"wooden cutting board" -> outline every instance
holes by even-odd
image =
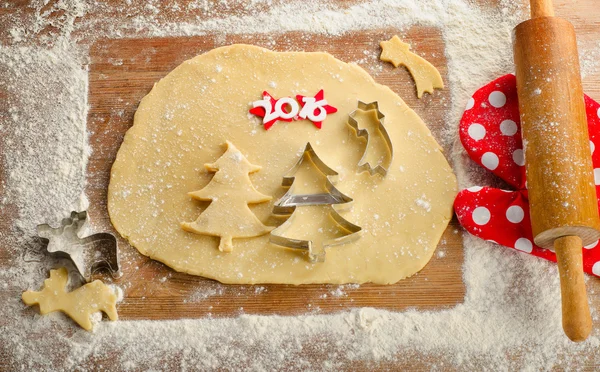
[[[440,30],[435,28],[415,27],[407,30],[384,29],[353,32],[333,37],[296,32],[274,35],[235,35],[209,34],[204,36],[155,39],[98,40],[90,49],[89,104],[88,130],[93,151],[89,160],[87,194],[90,200],[89,212],[96,231],[109,231],[118,235],[108,220],[106,196],[111,167],[124,135],[133,123],[133,116],[140,101],[151,89],[154,84],[182,62],[217,47],[237,43],[253,44],[280,51],[326,51],[343,61],[359,63],[379,82],[388,86],[402,97],[423,119],[442,146],[442,131],[450,100],[448,88],[417,100],[414,83],[406,70],[379,61],[379,42],[396,34],[413,46],[413,50],[433,63],[439,70],[448,86],[446,58]],[[118,306],[121,319],[171,319],[210,316],[230,316],[242,313],[261,314],[300,314],[310,312],[328,313],[355,307],[367,306],[398,311],[406,308],[433,309],[452,306],[463,301],[465,290],[462,280],[463,247],[457,223],[452,221],[429,264],[417,275],[393,285],[301,285],[223,285],[214,281],[177,272],[140,254],[124,240],[120,238],[121,260],[124,275],[116,282],[124,288],[125,300]]]

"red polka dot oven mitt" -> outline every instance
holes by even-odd
[[[556,254],[550,250],[541,248],[534,244],[529,211],[528,195],[526,185],[525,161],[521,136],[520,120],[515,75],[509,74],[498,79],[478,90],[469,101],[460,123],[459,130],[460,139],[470,158],[506,182],[513,190],[503,190],[491,187],[474,186],[459,192],[454,204],[454,209],[460,223],[468,232],[480,238],[548,260],[556,262]],[[595,144],[600,142],[600,104],[585,95],[585,99],[590,139],[590,146],[597,194],[600,195],[600,147],[596,150]],[[583,247],[583,261],[584,271],[600,277],[600,250],[596,242],[589,246]]]

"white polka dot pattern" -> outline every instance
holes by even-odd
[[[505,120],[501,122],[500,126],[500,130],[503,135],[508,136],[512,136],[516,134],[518,129],[517,125],[516,124],[513,120]]]
[[[512,157],[514,162],[519,166],[523,166],[525,165],[525,161],[523,149],[517,149],[513,152]]]
[[[515,243],[514,247],[518,250],[529,253],[531,253],[533,248],[532,242],[529,239],[525,238],[519,238]]]
[[[490,103],[493,107],[500,108],[504,106],[506,102],[506,97],[504,93],[500,91],[494,91],[489,95],[488,99]]]
[[[597,276],[600,276],[600,261],[599,261],[595,263],[592,268],[592,273]]]
[[[472,217],[473,221],[478,225],[483,226],[481,225],[486,225],[489,221],[491,217],[491,213],[490,212],[487,208],[483,207],[478,207],[473,210]]]
[[[524,218],[524,210],[520,206],[514,205],[515,206],[510,206],[506,211],[506,218],[512,223],[521,223]]]
[[[465,110],[469,110],[473,108],[475,103],[474,98],[471,97],[468,101]]]
[[[467,190],[474,193],[478,192],[482,190],[482,187],[480,186],[474,186],[467,188]]]
[[[499,159],[497,155],[491,152],[484,153],[481,159],[482,164],[488,169],[490,170],[494,170],[498,167],[499,163]]]
[[[473,123],[475,124],[471,124],[468,130],[469,136],[476,141],[480,140],[484,138],[486,134],[486,129],[481,124]]]

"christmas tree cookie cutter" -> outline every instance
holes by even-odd
[[[325,164],[318,156],[309,142],[305,148],[303,155],[295,165],[286,174],[292,174],[283,176],[282,186],[290,189],[283,197],[278,200],[274,207],[273,214],[280,215],[287,215],[292,214],[296,206],[301,205],[341,204],[351,203],[354,200],[340,192],[333,184],[337,179],[338,173]],[[292,188],[296,177],[294,175],[306,160],[307,155],[322,174],[326,176],[325,192],[316,194],[305,194],[297,195],[292,192]]]
[[[118,253],[118,246],[116,237],[109,233],[99,233],[84,237],[79,237],[84,231],[88,221],[87,212],[71,212],[70,217],[63,219],[59,227],[55,228],[47,224],[37,225],[37,234],[43,241],[47,243],[46,250],[52,257],[70,259],[73,263],[79,273],[87,282],[91,282],[92,274],[100,269],[107,269],[115,279],[121,275]]]
[[[339,174],[325,164],[318,156],[309,142],[301,157],[294,167],[283,177],[282,186],[289,188],[288,192],[276,202],[272,213],[281,216],[289,216],[285,222],[270,233],[270,242],[279,246],[306,251],[311,262],[325,262],[325,248],[332,246],[346,244],[359,238],[362,228],[344,219],[333,206],[338,205],[349,207],[354,200],[344,194],[332,184]],[[324,208],[322,215],[328,218],[337,225],[339,236],[322,241],[317,241],[308,237],[291,236],[287,235],[296,218],[299,207],[320,207]],[[295,173],[309,161],[321,175],[325,182],[323,192],[306,194],[294,194]]]
[[[356,131],[357,137],[363,137],[366,141],[366,147],[363,155],[358,164],[359,172],[368,171],[371,175],[378,174],[385,177],[393,160],[393,145],[388,133],[383,123],[385,118],[385,116],[379,109],[377,101],[369,103],[358,101],[357,109],[350,113],[348,119],[348,124]],[[378,164],[374,166],[368,161],[369,151],[373,142],[371,138],[372,134],[365,128],[360,128],[356,117],[359,111],[375,111],[375,119],[378,124],[373,126],[387,147],[386,151],[389,152],[389,157],[387,161],[383,161],[386,165]]]

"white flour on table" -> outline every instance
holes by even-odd
[[[22,261],[35,225],[44,221],[56,221],[73,209],[85,208],[85,171],[89,150],[86,131],[87,97],[86,46],[76,41],[104,37],[178,36],[211,33],[269,33],[299,30],[314,34],[341,34],[350,30],[389,27],[404,29],[416,24],[440,27],[445,40],[452,102],[442,145],[448,150],[461,187],[492,182],[491,177],[473,166],[456,140],[458,119],[470,95],[480,86],[512,70],[511,28],[526,16],[523,10],[506,0],[495,10],[484,12],[474,2],[463,0],[397,0],[362,2],[339,9],[328,3],[254,1],[233,16],[219,17],[219,9],[236,8],[234,1],[146,2],[141,6],[128,2],[119,9],[103,5],[87,5],[86,1],[64,0],[45,5],[35,0],[29,12],[5,19],[11,45],[0,46],[0,82],[8,92],[7,112],[0,111],[4,170],[2,208],[17,208],[19,216],[13,230],[2,232],[2,240],[9,243],[10,267],[0,270],[0,291],[7,300],[0,309],[0,356],[9,360],[11,370],[110,368],[116,364],[134,370],[179,368],[184,369],[256,370],[365,368],[396,363],[412,364],[432,369],[444,368],[510,370],[517,368],[549,369],[555,366],[578,367],[593,362],[600,343],[597,330],[586,343],[573,344],[562,334],[558,275],[555,265],[465,236],[464,280],[467,291],[464,303],[446,310],[391,312],[364,307],[332,315],[309,315],[290,317],[242,315],[234,318],[163,321],[134,321],[100,322],[92,334],[77,328],[60,315],[32,316],[19,299],[23,289],[38,289],[48,272],[42,264]],[[183,23],[170,22],[165,14],[201,9],[206,17]],[[593,59],[584,59],[584,72],[593,73],[597,68]],[[190,301],[210,301],[211,293],[196,293]],[[332,297],[344,296],[344,287],[327,294]],[[598,50],[590,51],[581,46],[583,55],[599,55]],[[84,15],[94,13],[94,21],[86,21]],[[23,47],[39,40],[40,47]],[[106,365],[89,363],[92,357]],[[365,50],[365,58],[378,52]]]

